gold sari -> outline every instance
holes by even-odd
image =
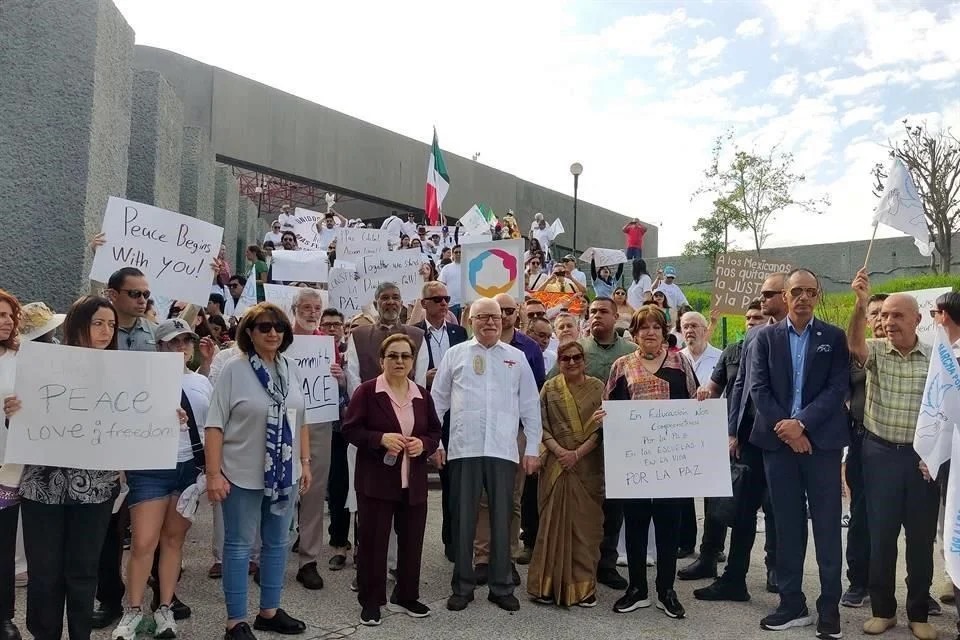
[[[602,448],[598,446],[569,470],[564,470],[555,456],[547,450],[541,454],[543,465],[540,475],[538,496],[540,525],[527,580],[528,593],[535,599],[550,599],[562,606],[574,605],[595,594],[597,569],[603,524],[604,477]],[[565,449],[573,451],[599,430],[600,425],[590,419],[601,405],[605,383],[589,376],[580,385],[568,385],[561,374],[547,381],[541,392],[541,406],[544,442],[552,440]]]

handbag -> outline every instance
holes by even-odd
[[[733,527],[737,519],[738,507],[745,483],[750,472],[749,466],[735,462],[731,462],[732,497],[715,497],[705,498],[705,517],[713,520],[727,527]]]

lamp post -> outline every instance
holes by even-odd
[[[572,249],[575,255],[576,253],[577,206],[578,200],[578,186],[579,176],[583,173],[583,168],[581,164],[575,161],[570,167],[570,172],[573,176],[574,180],[574,191],[573,214],[573,228]]]

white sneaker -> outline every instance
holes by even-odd
[[[172,639],[177,637],[176,623],[173,613],[167,605],[161,605],[154,613],[155,629],[154,638]]]
[[[110,637],[113,640],[135,640],[138,628],[143,619],[143,615],[140,608],[131,608],[124,611],[119,623]]]

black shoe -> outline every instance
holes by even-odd
[[[522,565],[526,565],[530,564],[532,557],[533,549],[529,547],[524,547],[521,551],[516,560],[516,563]]]
[[[839,617],[827,619],[819,618],[817,625],[817,638],[821,640],[837,640],[842,638],[842,634]]]
[[[677,553],[677,559],[681,559],[686,558],[691,556],[695,553],[695,549],[691,548],[678,548]]]
[[[597,606],[598,602],[594,593],[593,595],[588,596],[579,602],[577,606],[584,608],[592,608]]]
[[[488,581],[489,566],[485,563],[481,563],[474,566],[475,578],[475,584],[479,586],[486,585]]]
[[[511,564],[511,575],[512,581],[515,586],[519,586],[521,583],[521,578],[515,564]]]
[[[285,635],[294,635],[302,633],[307,629],[305,623],[290,616],[283,609],[278,608],[274,616],[270,618],[265,618],[258,614],[255,619],[253,629],[258,630],[269,631]]]
[[[295,579],[302,584],[307,590],[318,590],[323,588],[324,582],[318,572],[316,562],[310,562],[299,569]]]
[[[488,600],[504,610],[510,612],[514,612],[518,611],[520,607],[518,599],[513,594],[498,596],[491,593],[488,596]]]
[[[676,619],[681,619],[685,617],[685,611],[682,605],[680,604],[675,591],[671,589],[665,592],[662,596],[658,596],[657,608],[663,611],[668,617]]]
[[[102,604],[94,611],[92,617],[91,625],[93,629],[103,629],[111,626],[115,623],[119,621],[122,616],[124,611],[122,606],[114,607],[107,607]]]
[[[934,617],[942,615],[942,609],[939,603],[932,597],[928,595],[927,599],[928,609],[928,616],[932,616]]]
[[[363,607],[360,616],[360,621],[362,625],[369,626],[379,626],[381,623],[381,614],[380,607],[372,607]]]
[[[346,556],[342,554],[337,554],[329,559],[328,568],[332,571],[339,571],[344,569],[346,564]]]
[[[745,583],[736,584],[722,579],[717,579],[711,585],[692,591],[695,599],[703,601],[722,601],[745,602],[750,600],[750,595],[746,587]]]
[[[474,599],[473,592],[468,595],[460,595],[454,594],[449,597],[447,601],[447,609],[451,611],[463,611]]]
[[[763,618],[760,623],[761,628],[765,630],[780,631],[796,627],[810,626],[813,622],[813,619],[805,605],[800,611],[792,611],[778,607],[775,612]]]
[[[717,577],[717,561],[715,556],[710,556],[706,554],[701,554],[699,558],[677,572],[677,577],[681,580],[697,580]]]
[[[843,595],[840,601],[840,605],[849,608],[862,608],[869,600],[869,592],[867,588],[851,586]]]
[[[724,563],[727,561],[727,557],[725,553],[721,551],[721,552],[717,553],[716,556],[716,561],[719,563]]]
[[[613,611],[619,613],[625,613],[633,611],[640,608],[645,608],[650,606],[651,602],[646,594],[641,592],[639,588],[631,587],[626,592],[621,598],[617,600],[613,607]]]
[[[775,568],[768,568],[766,575],[766,591],[769,593],[778,593],[778,584],[776,570]]]
[[[404,613],[413,618],[423,618],[429,616],[431,612],[430,608],[417,600],[401,601],[397,600],[395,596],[391,596],[390,601],[388,605],[388,609],[393,612]]]
[[[616,568],[604,568],[597,571],[597,581],[602,584],[612,589],[619,590],[625,590],[629,585],[628,581],[620,575]]]
[[[231,629],[226,631],[224,635],[224,640],[256,640],[256,637],[250,627],[246,622],[240,622]]]
[[[0,623],[0,640],[22,640],[22,636],[18,628],[12,620],[6,620],[1,622]]]

